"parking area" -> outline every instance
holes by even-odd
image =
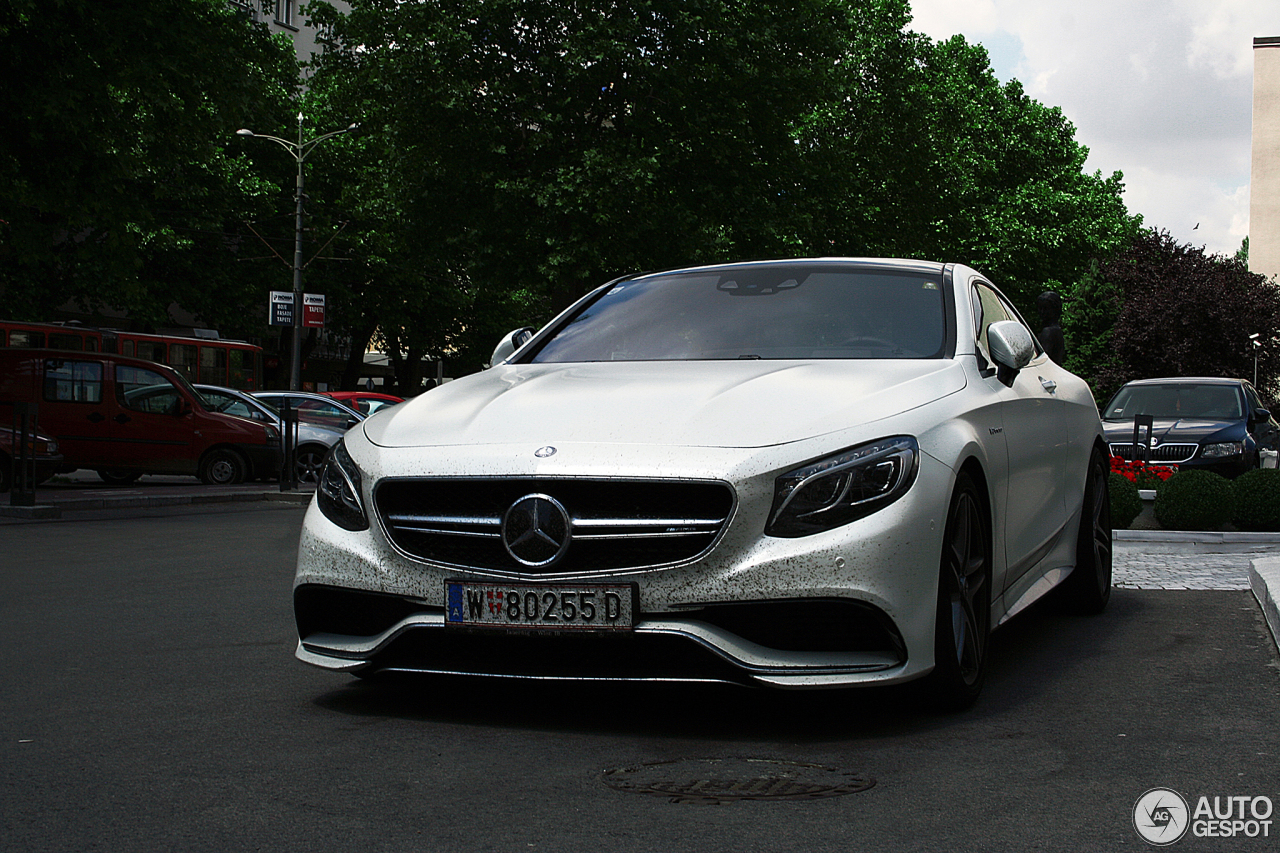
[[[1252,595],[1240,587],[1240,567],[1257,552],[1219,552],[1213,589],[1149,589],[1130,572],[1142,559],[1120,542],[1116,591],[1105,615],[1086,619],[1036,607],[995,633],[989,689],[970,712],[944,716],[923,708],[908,689],[804,694],[690,686],[478,683],[443,679],[378,684],[312,669],[294,661],[290,589],[301,507],[262,502],[67,513],[61,520],[12,522],[4,531],[6,559],[0,571],[0,659],[15,689],[0,692],[1,850],[385,850],[850,851],[1138,849],[1132,808],[1145,791],[1165,785],[1187,796],[1280,796],[1273,735],[1280,725],[1280,661]],[[815,786],[810,796],[738,798],[708,794],[754,783],[764,767],[772,777]],[[1271,849],[1263,839],[1185,838],[1178,849],[1247,851]],[[1164,582],[1185,578],[1184,554],[1169,553]]]

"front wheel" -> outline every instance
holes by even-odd
[[[959,710],[972,704],[980,694],[985,678],[990,623],[992,551],[990,529],[978,488],[969,476],[962,473],[957,480],[947,519],[942,552],[935,628],[935,668],[930,677],[932,692],[939,705],[950,710]]]
[[[203,483],[210,485],[229,485],[241,483],[245,477],[246,466],[241,457],[234,451],[224,448],[219,448],[209,452],[202,463],[199,476]]]
[[[295,450],[295,470],[298,482],[302,484],[315,485],[319,480],[319,474],[329,450],[321,445],[305,445]]]
[[[1088,614],[1100,613],[1107,606],[1112,586],[1112,532],[1108,484],[1109,464],[1101,451],[1095,449],[1091,457],[1081,509],[1081,518],[1076,551],[1076,566],[1063,584],[1063,593],[1072,608],[1081,613]]]

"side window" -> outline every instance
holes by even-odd
[[[40,332],[21,330],[12,330],[9,334],[9,346],[23,348],[43,348],[45,345],[45,337],[44,333]]]
[[[988,329],[992,323],[1013,319],[996,293],[990,289],[980,284],[974,284],[975,325],[979,350],[983,357],[989,362]]]
[[[198,381],[196,377],[197,355],[196,346],[188,344],[170,344],[168,364],[173,367],[190,381]]]
[[[1017,314],[1000,295],[990,288],[980,283],[974,283],[974,299],[975,325],[980,354],[983,361],[989,362],[988,330],[991,324],[1008,320],[1021,322]],[[1043,352],[1033,332],[1032,338],[1036,343],[1036,351],[1037,355]]]
[[[51,333],[48,339],[50,348],[68,350],[82,351],[84,349],[82,336],[77,334],[57,333]]]
[[[123,407],[136,411],[160,414],[174,414],[180,411],[182,397],[176,387],[164,375],[148,369],[122,365],[117,365],[115,374],[117,399]]]
[[[209,346],[200,346],[199,351],[199,369],[200,381],[211,384],[225,384],[227,380],[227,353],[225,349]]]
[[[137,341],[137,357],[147,360],[163,363],[165,360],[165,344],[161,342]]]
[[[47,401],[75,402],[96,404],[102,402],[103,365],[98,362],[71,361],[50,359],[45,361],[44,384],[43,397]]]

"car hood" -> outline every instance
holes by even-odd
[[[485,444],[589,442],[716,447],[763,447],[801,440],[897,415],[965,388],[964,368],[950,360],[836,360],[813,362],[745,361],[652,362],[504,365],[449,383],[363,423],[369,441],[386,448]]]
[[[1225,441],[1242,439],[1246,431],[1243,421],[1182,418],[1174,419],[1154,419],[1152,431],[1152,443],[1200,443],[1212,437]],[[1104,432],[1108,442],[1131,442],[1134,430],[1133,420],[1104,422]],[[1145,437],[1145,428],[1140,433],[1140,441]]]

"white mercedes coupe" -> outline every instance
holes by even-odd
[[[1109,456],[1094,400],[1086,383],[1049,359],[1009,301],[981,274],[964,266],[920,261],[825,258],[727,264],[628,276],[595,289],[535,334],[521,329],[500,343],[491,369],[450,383],[361,423],[332,448],[303,527],[293,598],[302,662],[359,676],[403,672],[539,679],[719,682],[801,689],[886,684],[925,678],[931,694],[950,708],[970,705],[983,685],[991,631],[1054,589],[1081,612],[1101,612],[1111,591]]]

